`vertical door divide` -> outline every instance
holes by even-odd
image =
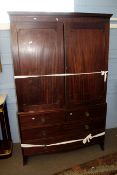
[[[65,25],[63,21],[63,41],[64,53],[64,73],[66,74],[67,69],[66,60],[66,45],[65,42],[66,44],[65,38],[66,40],[65,31],[65,26],[64,25]],[[66,105],[66,100],[67,98],[66,87],[67,89],[66,84],[66,75],[64,78],[64,87],[65,87],[64,91],[65,97],[64,99],[65,103],[65,107]]]

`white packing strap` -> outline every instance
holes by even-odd
[[[90,134],[85,138],[83,140],[83,144],[86,144],[88,141],[89,143],[92,138],[92,135]]]
[[[97,134],[93,136],[90,134],[84,139],[83,140],[84,145],[85,143],[90,142],[90,140],[96,137],[99,137],[105,135],[105,132],[103,132],[98,134]]]
[[[101,72],[91,72],[89,73],[71,73],[57,74],[49,74],[45,75],[47,74],[43,75],[29,75],[25,76],[27,75],[22,76],[24,75],[18,76],[14,76],[15,79],[22,78],[30,78],[43,77],[52,77],[59,76],[57,77],[61,76],[59,77],[66,76],[72,76],[83,75],[94,74],[98,74]]]
[[[55,143],[46,145],[42,144],[44,145],[40,145],[28,144],[21,144],[21,147],[24,148],[38,147],[48,147],[52,146],[61,145],[65,144],[72,143],[80,141],[82,141],[84,145],[85,144],[88,142],[90,142],[90,140],[96,137],[99,137],[105,135],[105,132],[103,132],[98,134],[97,134],[93,136],[90,134],[83,139],[80,139],[67,141]]]
[[[105,83],[107,79],[107,75],[108,71],[101,71],[101,75],[105,76],[104,77],[104,81]]]
[[[103,74],[105,78],[103,79],[105,79],[107,75],[106,75],[108,71],[100,71],[100,72],[96,72],[82,73],[71,73],[57,74],[49,74],[45,75],[47,74],[43,75],[28,75],[14,76],[15,79],[19,79],[23,78],[21,79],[26,78],[32,78],[45,77],[52,77],[59,76],[57,77],[68,76],[72,76],[83,75],[96,74],[100,74],[101,73],[102,76]]]

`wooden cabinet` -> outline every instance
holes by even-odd
[[[13,56],[15,79],[18,104],[18,116],[20,129],[22,153],[24,160],[27,156],[39,153],[50,152],[63,151],[97,143],[103,147],[104,143],[106,112],[106,98],[107,78],[108,68],[109,26],[110,14],[99,14],[77,13],[28,13],[15,12],[10,13],[11,27],[11,36]]]

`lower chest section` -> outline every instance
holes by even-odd
[[[99,104],[101,105],[79,107],[76,109],[71,109],[56,111],[48,111],[38,112],[19,114],[19,119],[20,131],[22,147],[28,148],[37,147],[41,149],[41,152],[44,148],[44,151],[50,149],[54,147],[58,148],[61,147],[66,149],[66,145],[74,145],[78,144],[77,145],[81,146],[90,142],[90,140],[93,144],[93,140],[97,140],[98,141],[104,134],[105,129],[106,113],[106,104]]]

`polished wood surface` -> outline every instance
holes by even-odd
[[[23,154],[25,155],[24,158],[26,158],[27,161],[27,157],[30,156],[39,154],[48,153],[64,152],[76,149],[83,147],[90,146],[94,144],[98,144],[102,143],[102,146],[103,148],[104,136],[103,136],[99,138],[94,138],[89,144],[89,142],[84,145],[82,142],[73,143],[69,143],[64,145],[59,145],[51,147],[43,146],[45,147],[37,147],[27,148],[23,148]],[[25,164],[27,162],[26,160]]]
[[[62,112],[49,112],[45,114],[44,112],[35,114],[35,113],[24,114],[19,114],[19,118],[21,126],[21,131],[22,141],[25,143],[32,143],[34,144],[36,140],[36,144],[49,144],[56,141],[57,142],[61,142],[66,139],[66,141],[71,139],[71,140],[77,138],[84,138],[89,132],[93,133],[96,129],[98,134],[99,129],[103,131],[105,127],[106,109],[106,105],[104,104],[100,104],[102,105],[92,106],[85,106],[81,108],[72,110],[66,110]]]
[[[109,36],[109,20],[112,15],[108,14],[71,13],[50,13],[10,12],[12,45],[14,68],[16,89],[18,102],[18,116],[21,141],[22,144],[33,144],[37,146],[22,148],[23,158],[24,162],[28,156],[39,153],[44,153],[69,150],[92,144],[100,144],[103,149],[104,143],[104,135],[92,139],[90,143],[83,144],[81,141],[70,143],[62,144],[62,142],[66,142],[71,140],[82,139],[86,138],[90,134],[95,135],[100,133],[104,133],[105,129],[106,115],[106,111],[107,107],[106,102],[106,96],[107,80],[104,79],[105,75],[101,75],[101,71],[108,71],[108,58]],[[45,146],[49,144],[55,144],[58,143],[57,145]]]
[[[36,24],[28,24],[18,25],[17,29],[17,33],[18,47],[18,53],[19,57],[17,65],[20,70],[15,69],[15,75],[38,75],[60,73],[64,73],[64,59],[63,54],[64,56],[63,49],[63,24],[58,22],[59,23],[53,22],[40,22]]]
[[[107,61],[105,55],[106,50],[107,52],[106,35],[106,31],[105,33],[106,28],[105,23],[100,21],[101,22],[95,22],[92,18],[92,22],[86,22],[85,20],[80,22],[73,22],[65,23],[65,29],[66,35],[65,39],[66,55],[66,62],[67,70],[66,72],[74,73],[81,72],[79,73],[90,72],[97,72],[103,70],[107,70]]]
[[[78,19],[76,20],[84,18],[82,19],[84,20],[86,18],[88,18],[89,21],[90,19],[91,18],[95,17],[95,20],[100,19],[102,19],[102,21],[109,20],[112,15],[113,14],[109,14],[93,13],[83,13],[77,12],[79,13],[75,12],[76,13],[72,12],[64,12],[66,13],[59,12],[61,13],[57,12],[52,13],[54,12],[16,12],[14,11],[10,12],[9,11],[10,21],[13,23],[24,21],[26,22],[29,21],[47,21],[45,22],[50,21],[56,20],[56,18],[63,20],[63,19],[70,20],[71,20],[72,17],[72,20],[77,18]]]
[[[64,103],[64,88],[65,84],[64,81],[64,77],[42,77],[40,78],[26,78],[25,80],[23,79],[16,79],[16,85],[17,95],[19,103],[19,111],[27,111],[27,113],[30,109],[32,111],[34,110],[34,106],[38,105],[37,110],[38,110],[42,108],[45,109],[52,108],[60,108]]]
[[[79,76],[72,76],[66,77],[66,103],[69,107],[72,106],[72,107],[77,105],[84,104],[94,104],[103,103],[105,102],[106,92],[106,83],[104,83],[104,77],[103,77],[100,72],[99,74],[87,74],[89,75],[83,74]]]

